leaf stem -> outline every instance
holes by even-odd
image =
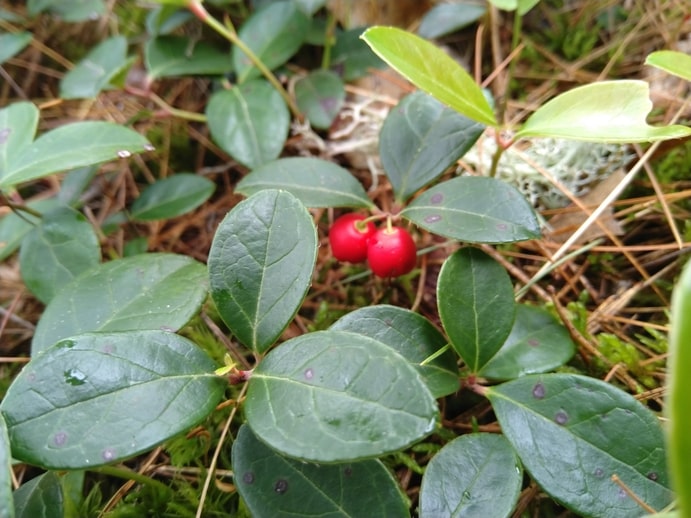
[[[138,483],[151,486],[151,487],[156,489],[167,495],[171,494],[172,490],[166,485],[159,481],[152,478],[136,472],[129,469],[115,466],[103,466],[90,470],[92,471],[119,478],[127,480],[132,480]]]

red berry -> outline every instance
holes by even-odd
[[[368,246],[367,257],[370,268],[374,274],[380,277],[396,277],[410,272],[416,266],[416,247],[411,235],[404,229],[395,227],[391,229],[385,228],[376,231],[374,235],[370,238]]]
[[[356,222],[365,220],[365,216],[353,213],[348,213],[336,219],[330,229],[329,234],[329,241],[333,255],[337,260],[354,263],[362,262],[366,260],[367,256],[367,244],[370,237],[375,233],[376,229],[374,225],[370,222],[366,222],[361,229]]]

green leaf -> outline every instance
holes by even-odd
[[[145,188],[131,206],[131,217],[136,220],[143,221],[150,221],[177,217],[193,210],[205,202],[213,193],[215,189],[215,184],[207,178],[191,173],[178,173],[170,177],[159,180]]]
[[[287,137],[290,123],[290,113],[281,96],[269,83],[263,80],[254,80],[228,90],[222,90],[212,95],[206,109],[207,122],[214,141],[225,151],[239,162],[251,169],[258,167],[265,163],[275,159],[280,155]]]
[[[345,98],[345,88],[342,80],[335,73],[328,70],[315,70],[296,81],[294,89],[296,101],[300,109],[309,121],[312,127],[320,129],[328,129],[342,108]]]
[[[3,261],[18,249],[24,238],[39,222],[38,218],[28,213],[23,213],[10,212],[0,218],[0,261]],[[61,205],[56,198],[48,198],[48,199],[33,201],[26,204],[29,208],[39,212],[47,212]]]
[[[363,27],[357,27],[336,34],[336,41],[332,50],[331,69],[340,75],[344,81],[353,81],[370,74],[370,69],[380,69],[385,67],[385,63],[375,54],[371,50],[360,37],[364,29]]]
[[[10,105],[0,110],[0,185],[4,177],[10,173],[10,163],[24,150],[29,147],[34,138],[38,124],[39,111],[34,104],[27,102],[19,102]]]
[[[293,338],[272,350],[254,370],[250,379],[245,404],[245,415],[255,434],[275,450],[301,460],[329,463],[347,461],[379,456],[405,448],[433,431],[438,413],[435,400],[414,368],[389,346],[362,335],[340,331],[319,331]]]
[[[81,202],[80,198],[84,192],[91,184],[98,171],[98,166],[85,166],[68,172],[63,176],[57,198],[62,203],[71,206],[78,206]]]
[[[422,365],[425,360],[436,353],[447,344],[446,339],[426,318],[410,310],[390,305],[375,305],[361,308],[347,314],[332,325],[330,330],[348,331],[372,338],[391,347],[408,360],[420,375],[434,397],[439,398],[456,392],[459,388],[458,369],[455,355],[449,350],[429,362]]]
[[[14,492],[15,518],[64,518],[64,504],[62,490],[58,475],[54,472],[47,472],[32,479],[21,486]]]
[[[534,7],[540,0],[489,0],[489,2],[498,8],[503,10],[512,11],[517,10],[519,15],[524,15]]]
[[[472,517],[483,518],[491,516],[498,518],[510,516],[516,504],[522,484],[522,467],[513,449],[503,436],[486,433],[476,433],[459,437],[446,444],[429,462],[422,480],[420,495],[420,518],[436,518],[443,516],[468,518]]]
[[[667,377],[668,397],[666,410],[669,421],[668,425],[669,439],[669,460],[680,508],[683,512],[682,517],[691,511],[691,466],[687,460],[691,457],[691,414],[689,410],[691,406],[691,352],[688,345],[691,341],[691,322],[688,317],[691,313],[691,263],[687,263],[674,289],[671,306],[670,352]]]
[[[416,86],[470,119],[491,126],[498,125],[492,110],[480,87],[474,80],[456,61],[435,45],[409,32],[393,27],[372,27],[364,32],[362,37],[376,54]]]
[[[338,165],[325,160],[313,157],[288,157],[267,163],[257,168],[243,178],[236,186],[236,192],[248,196],[266,189],[281,189],[289,192],[300,200],[306,207],[335,207],[372,208],[374,205],[360,183],[349,171]]]
[[[300,48],[309,29],[310,22],[308,17],[293,1],[280,1],[271,3],[262,9],[255,11],[246,21],[239,30],[238,35],[241,41],[259,58],[268,69],[272,70],[288,61]],[[260,75],[259,71],[239,47],[234,46],[232,50],[232,61],[239,83]]]
[[[478,375],[487,378],[498,380],[514,379],[524,375],[547,372],[564,364],[574,355],[575,347],[566,329],[549,313],[541,308],[522,305],[517,305],[514,324],[510,334],[501,348],[491,360],[479,370]]]
[[[47,304],[67,284],[80,274],[99,264],[101,257],[99,240],[91,224],[82,214],[68,207],[61,207],[45,213],[40,223],[27,234],[22,243],[19,258],[21,275],[27,287],[42,303]]]
[[[388,518],[409,517],[408,507],[395,480],[383,464],[377,460],[369,460],[344,464],[320,465],[297,461],[283,456],[269,448],[256,437],[248,426],[244,425],[239,430],[237,438],[233,444],[232,457],[236,486],[253,516],[269,516],[273,518],[293,518],[299,516],[344,517],[384,516]]]
[[[301,9],[308,15],[312,15],[326,4],[326,0],[294,0],[297,6]]]
[[[614,474],[639,498],[654,509],[662,509],[672,502],[673,494],[669,489],[663,433],[657,418],[630,395],[600,380],[574,374],[548,374],[527,376],[486,390],[503,432],[518,454],[525,467],[537,483],[552,497],[581,515],[629,518],[643,514],[641,508],[612,478]]]
[[[487,11],[486,5],[477,3],[473,0],[450,4],[439,4],[435,5],[425,13],[421,21],[418,31],[419,36],[428,39],[434,39],[459,30],[475,22],[484,16]]]
[[[144,137],[129,128],[112,123],[97,121],[88,121],[67,124],[42,135],[30,145],[22,149],[7,165],[7,171],[0,181],[0,190],[25,182],[43,177],[61,171],[121,158],[128,158],[131,154],[148,150],[151,146]]]
[[[236,205],[225,217],[216,231],[208,259],[211,294],[221,316],[238,340],[255,351],[262,353],[274,343],[295,315],[309,288],[316,259],[317,243],[316,229],[312,218],[303,205],[291,193],[275,190],[263,190]]]
[[[189,10],[179,8],[187,4],[186,0],[182,0],[172,5],[160,5],[149,11],[146,17],[146,32],[152,36],[159,36],[169,34],[182,26],[188,21],[194,17]],[[161,49],[164,53],[166,49]]]
[[[575,88],[559,95],[536,110],[527,120],[524,125],[516,134],[515,138],[536,137],[549,137],[599,142],[628,143],[657,141],[683,137],[691,134],[691,128],[679,125],[656,127],[647,124],[646,119],[653,106],[650,100],[648,82],[636,80],[614,80],[593,83]]]
[[[472,243],[508,243],[540,237],[540,228],[534,209],[517,189],[505,182],[494,178],[462,176],[440,183],[429,189],[414,200],[401,212],[402,216],[435,234]]]
[[[144,48],[144,60],[149,77],[153,80],[163,77],[170,77],[192,75],[222,75],[232,71],[232,66],[229,52],[221,50],[204,41],[192,41],[188,38],[176,36],[159,36],[148,41]]]
[[[81,275],[68,284],[50,301],[39,321],[32,341],[32,356],[50,347],[60,339],[87,332],[107,332],[161,329],[168,331],[176,331],[186,324],[199,310],[208,293],[206,267],[186,256],[160,253],[151,253],[107,262]]]
[[[403,202],[425,186],[440,176],[472,147],[484,130],[484,126],[464,117],[423,92],[416,92],[404,98],[386,117],[380,133],[379,148],[382,165],[392,185],[397,200]]]
[[[60,82],[60,97],[64,99],[93,98],[109,86],[114,77],[121,73],[124,68],[129,65],[126,54],[127,50],[127,39],[123,36],[116,36],[104,40],[90,51],[74,68],[65,74]]]
[[[650,65],[691,82],[691,55],[682,52],[669,50],[655,51],[646,57],[645,64]]]
[[[98,19],[106,13],[106,8],[104,0],[28,0],[27,9],[30,16],[34,16],[47,10],[60,17],[66,22],[80,22]]]
[[[15,518],[12,490],[12,479],[11,474],[12,465],[11,448],[6,423],[3,415],[0,412],[0,502],[4,503],[0,508],[0,518]]]
[[[6,418],[14,457],[28,463],[54,469],[80,469],[113,463],[145,451],[169,438],[190,428],[211,413],[223,396],[227,381],[213,373],[216,365],[196,344],[171,332],[155,330],[117,333],[87,333],[62,340],[33,358],[15,379],[0,406]]]
[[[515,304],[512,284],[507,272],[501,265],[479,249],[468,247],[459,250],[446,259],[439,274],[437,289],[438,309],[442,324],[452,345],[472,372],[476,373],[492,359],[509,335],[514,322],[515,312]]]
[[[14,33],[0,34],[0,64],[1,64],[20,52],[22,50],[30,43],[33,37],[31,32],[18,32]]]

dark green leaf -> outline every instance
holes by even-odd
[[[147,42],[144,51],[145,66],[151,79],[163,77],[194,75],[221,75],[232,71],[232,66],[229,52],[220,50],[204,41],[193,42],[188,38],[176,36],[159,36]]]
[[[66,205],[75,206],[79,204],[81,196],[88,187],[98,171],[98,166],[87,166],[75,169],[63,175],[61,185],[57,197],[60,202]]]
[[[23,240],[19,258],[21,275],[27,287],[39,299],[46,305],[67,284],[80,274],[99,264],[101,257],[99,240],[91,224],[82,214],[68,207],[61,207],[45,213],[41,222],[28,233]]]
[[[456,61],[435,45],[407,31],[393,27],[372,27],[364,32],[362,37],[374,51],[393,68],[419,88],[469,118],[487,125],[494,126],[498,124],[493,113],[492,109],[480,87],[468,73]]]
[[[245,405],[246,420],[258,437],[280,452],[302,460],[330,463],[347,461],[379,456],[402,449],[432,432],[438,415],[435,400],[414,368],[389,346],[362,335],[340,331],[319,331],[293,338],[271,351],[255,369],[250,380]]]
[[[58,475],[54,472],[47,472],[32,479],[21,486],[14,492],[15,518],[64,518],[64,506],[62,490]]]
[[[217,229],[208,258],[211,294],[221,316],[240,342],[258,352],[263,352],[273,344],[295,315],[309,288],[316,258],[317,242],[316,229],[312,218],[303,205],[291,193],[275,190],[263,190],[238,204],[229,212]]]
[[[295,97],[299,108],[309,121],[312,127],[320,129],[328,129],[342,108],[345,97],[345,88],[343,82],[335,73],[328,70],[316,70],[295,82]]]
[[[38,124],[39,112],[34,104],[27,102],[19,102],[10,105],[0,110],[0,184],[10,172],[10,163],[14,161],[19,154],[29,147],[34,138]]]
[[[259,441],[248,426],[243,425],[240,429],[236,440],[233,444],[232,456],[236,487],[248,506],[253,516],[279,518],[312,517],[329,518],[377,516],[392,518],[409,516],[407,505],[395,480],[384,466],[378,460],[369,460],[344,464],[320,465],[293,460],[280,455]]]
[[[382,165],[392,185],[397,199],[402,202],[406,200],[421,188],[436,179],[469,150],[484,130],[484,126],[461,115],[454,110],[443,105],[432,97],[422,92],[416,92],[406,97],[393,109],[389,113],[380,132],[379,148]]]
[[[479,371],[478,375],[492,379],[513,379],[528,374],[540,373],[552,370],[564,364],[573,356],[575,347],[566,329],[549,313],[541,308],[522,305],[517,305],[515,319],[510,335],[495,356]]]
[[[127,48],[127,39],[123,36],[114,36],[103,41],[92,49],[74,68],[65,74],[60,82],[60,96],[64,99],[91,98],[96,97],[101,91],[109,86],[112,79],[117,75],[129,64],[126,56]]]
[[[373,204],[360,183],[348,170],[331,162],[313,157],[290,157],[276,160],[259,167],[243,178],[236,187],[236,192],[249,196],[262,190],[269,189],[279,189],[287,191],[294,195],[307,207],[335,207],[372,208]]]
[[[264,64],[268,69],[272,70],[283,64],[295,54],[302,45],[310,24],[308,16],[292,1],[276,1],[253,13],[240,28],[238,35],[242,41]],[[259,71],[239,47],[234,46],[232,50],[233,65],[238,78],[239,83],[260,75]]]
[[[487,6],[473,0],[450,4],[437,4],[424,14],[417,33],[422,37],[428,39],[434,39],[459,30],[475,22],[484,16],[487,11]]]
[[[159,180],[144,189],[131,206],[131,217],[136,220],[145,221],[173,218],[194,210],[208,199],[212,194],[215,188],[215,183],[204,177],[189,173],[178,173],[170,177]]]
[[[186,256],[160,253],[151,253],[107,262],[83,274],[62,289],[46,308],[37,326],[32,343],[32,357],[64,338],[81,333],[98,331],[107,332],[160,329],[176,332],[197,313],[207,295],[207,271],[203,265]]]
[[[433,233],[447,237],[473,243],[508,243],[540,237],[540,227],[534,210],[519,191],[505,182],[494,178],[464,176],[443,182],[429,189],[413,201],[401,212],[402,216]]]
[[[17,250],[25,236],[39,223],[39,219],[29,213],[17,211],[8,213],[0,218],[0,261],[4,260]],[[50,198],[48,199],[28,202],[27,206],[31,209],[42,213],[47,212],[61,205],[56,198]]]
[[[446,339],[429,321],[417,313],[399,307],[387,305],[374,305],[355,310],[341,318],[331,326],[331,330],[349,331],[370,337],[391,347],[408,360],[421,376],[436,399],[456,392],[459,387],[458,369],[455,356],[450,349],[427,364],[420,364],[447,344]]]
[[[165,331],[133,331],[118,333],[87,333],[62,340],[33,358],[15,379],[0,406],[6,418],[14,457],[25,462],[54,469],[79,469],[113,463],[145,451],[169,438],[190,428],[211,413],[223,395],[228,381],[214,374],[215,364],[198,346],[181,336]]]
[[[654,509],[662,509],[671,503],[673,495],[669,489],[663,433],[657,418],[630,395],[600,380],[574,374],[547,374],[527,376],[486,390],[504,434],[514,447],[525,467],[538,484],[551,496],[581,515],[614,518],[628,518],[644,514],[637,502],[611,478],[614,474],[640,499]]]
[[[179,5],[160,5],[150,11],[146,18],[146,31],[149,35],[154,36],[166,35],[179,28],[193,17],[192,13],[186,9],[181,9]]]
[[[0,518],[15,518],[12,492],[11,461],[12,461],[10,444],[7,430],[7,426],[3,415],[0,412],[0,500],[3,504],[0,508]]]
[[[386,66],[384,62],[376,55],[360,37],[365,27],[357,27],[337,34],[335,43],[332,53],[331,68],[345,81],[353,81],[369,74],[372,68],[382,68]]]
[[[461,436],[445,445],[430,461],[423,476],[420,495],[420,518],[437,518],[443,516],[462,518],[499,518],[510,516],[516,504],[522,484],[522,467],[513,449],[503,436],[486,433]]]
[[[263,80],[254,80],[228,90],[222,90],[212,95],[206,109],[209,129],[214,140],[219,146],[239,162],[251,169],[255,168],[278,157],[282,150],[288,134],[290,119],[290,113],[281,96],[269,83]]]
[[[45,11],[49,11],[60,17],[66,22],[81,22],[91,20],[95,20],[105,14],[106,8],[104,0],[28,0],[27,9],[30,16],[35,16],[40,13]]]
[[[476,373],[493,358],[508,336],[513,325],[515,313],[515,305],[512,284],[507,272],[501,265],[479,249],[468,247],[457,251],[445,261],[439,274],[437,293],[439,313],[442,323],[452,345],[472,372]]]
[[[18,32],[14,33],[0,34],[0,64],[1,64],[20,52],[22,50],[31,42],[33,35],[29,32]]]

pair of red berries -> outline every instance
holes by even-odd
[[[396,277],[410,272],[416,265],[416,246],[411,236],[405,229],[388,225],[384,228],[377,229],[371,221],[365,221],[365,216],[353,213],[348,213],[336,219],[330,229],[329,234],[329,240],[333,255],[337,260],[353,263],[367,261],[372,272],[379,277]]]

